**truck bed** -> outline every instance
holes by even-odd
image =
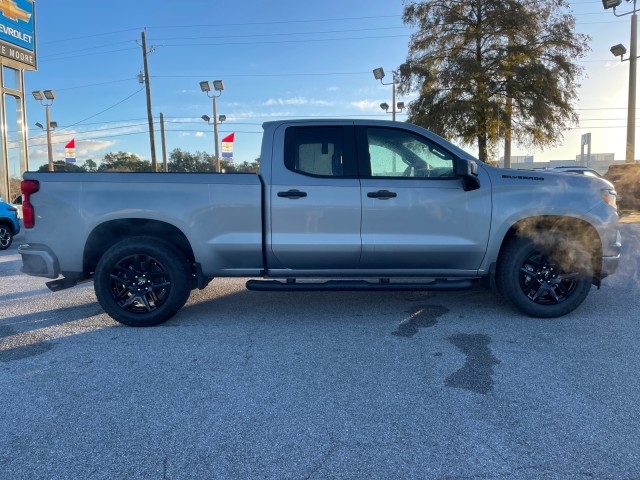
[[[45,243],[55,254],[59,263],[59,272],[82,272],[83,255],[77,255],[85,249],[85,243],[97,226],[128,219],[128,228],[143,225],[150,230],[163,223],[175,227],[186,236],[206,276],[245,276],[258,275],[263,266],[262,243],[262,186],[259,176],[254,174],[144,173],[97,173],[27,172],[24,176],[25,180],[40,180],[40,194],[32,197],[36,219],[34,228],[29,230],[29,244]]]

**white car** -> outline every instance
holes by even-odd
[[[553,172],[569,173],[580,174],[600,178],[604,178],[602,175],[592,168],[580,166],[561,166],[557,167],[552,167],[541,169],[543,170]]]

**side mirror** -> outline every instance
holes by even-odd
[[[455,174],[463,179],[463,187],[465,191],[469,191],[477,189],[481,186],[478,177],[478,164],[474,161],[460,158],[455,161]]]

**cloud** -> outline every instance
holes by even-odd
[[[96,153],[103,155],[101,151],[109,148],[116,144],[116,141],[91,140],[80,140],[76,139],[75,143],[76,147],[76,157],[82,162]],[[48,161],[48,152],[46,146],[46,138],[44,143],[32,144],[29,150],[29,156],[30,162],[44,162]],[[65,154],[64,145],[56,144],[53,149],[54,157],[54,161],[65,159]]]
[[[76,152],[77,156],[86,156],[92,153],[112,147],[117,142],[113,141],[93,140],[80,140],[76,142]]]
[[[284,98],[286,99],[280,98],[277,99],[271,98],[262,104],[265,106],[304,106],[308,105],[315,106],[330,106],[334,105],[334,102],[322,100],[312,99],[308,99],[304,97],[296,96],[298,97]]]
[[[355,102],[350,102],[350,105],[355,108],[362,111],[378,110],[379,108],[380,101],[370,100],[362,100]]]
[[[198,132],[196,132],[195,135],[197,137],[204,137],[205,135],[205,133],[200,131]]]
[[[281,99],[275,99],[271,98],[264,103],[265,106],[291,106],[289,105],[298,106],[309,104],[308,100],[302,97],[294,97],[286,99],[279,98]]]

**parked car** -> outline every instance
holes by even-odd
[[[11,246],[14,236],[20,232],[20,225],[18,217],[18,209],[14,206],[4,202],[0,202],[0,250],[5,250]]]
[[[557,167],[552,167],[541,169],[550,172],[569,173],[580,174],[598,178],[604,178],[602,175],[592,168],[580,166],[559,166]]]
[[[18,217],[21,218],[22,216],[22,195],[19,195],[13,200],[12,205],[16,207],[18,211]]]

